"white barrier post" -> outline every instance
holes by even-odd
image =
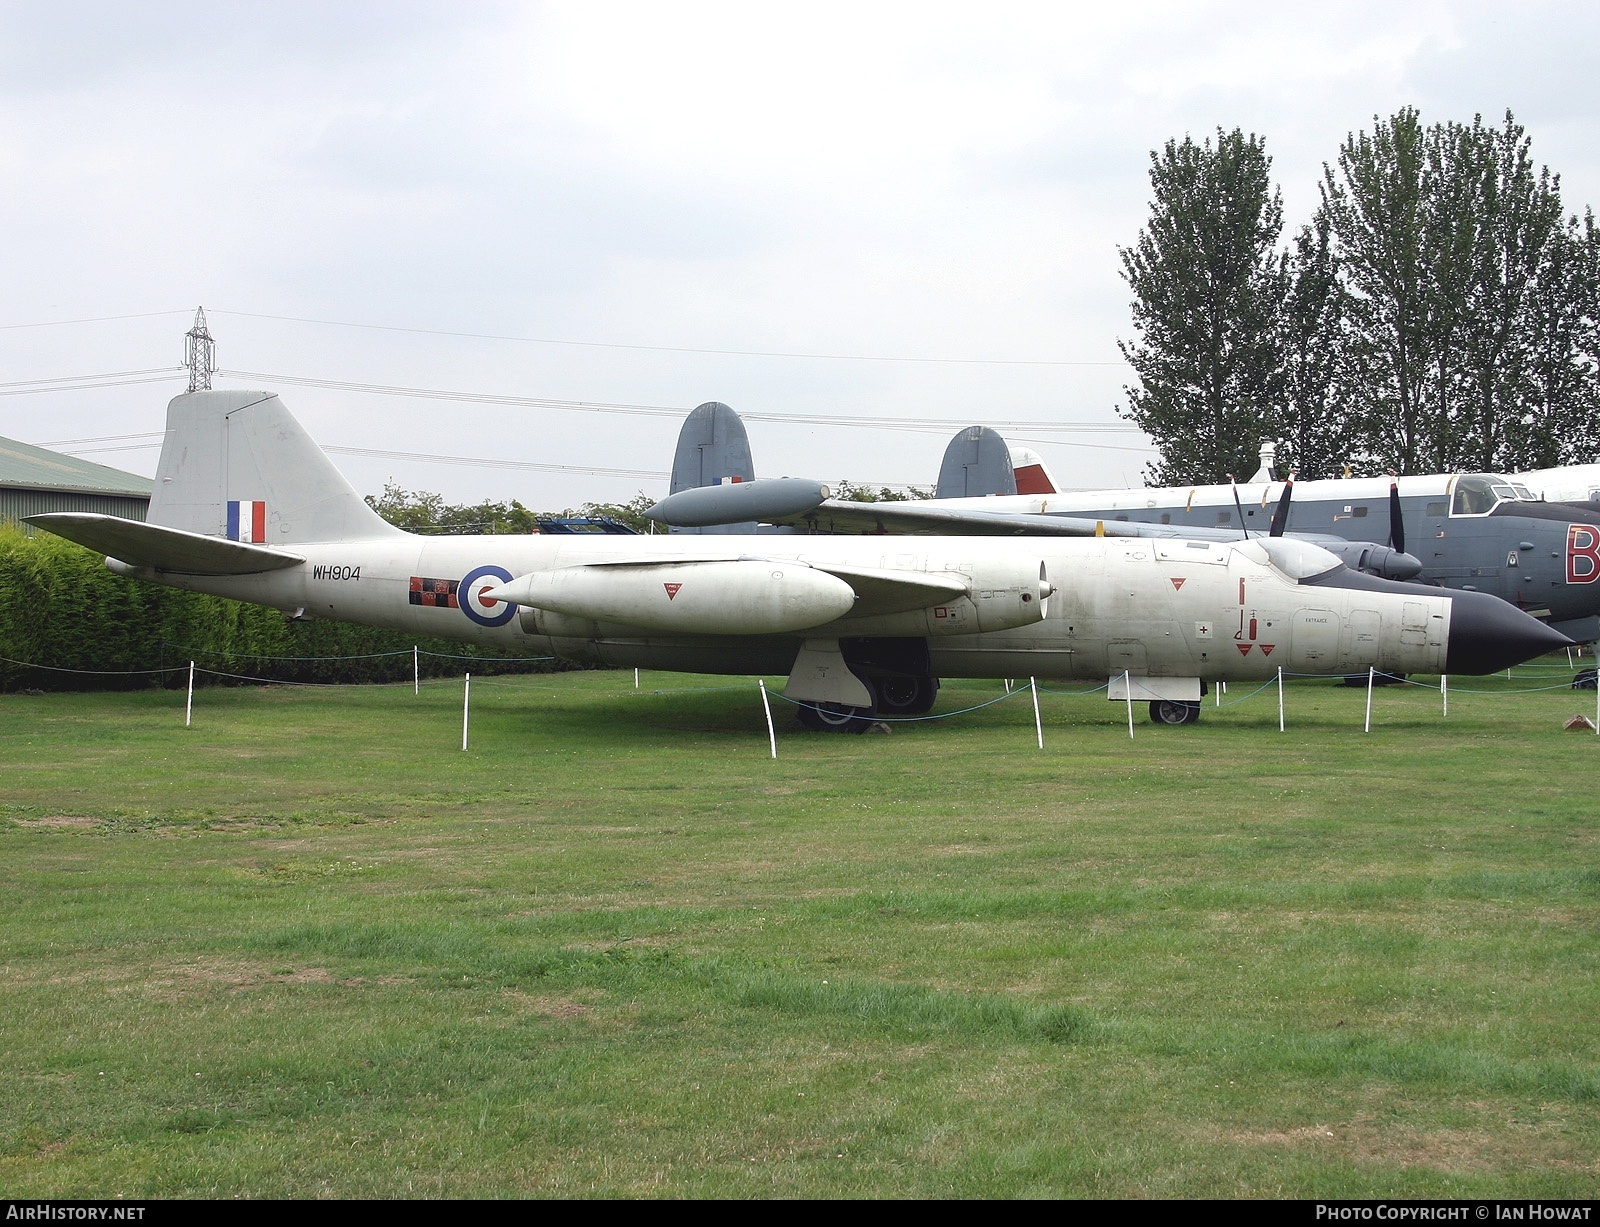
[[[758,679],[769,734],[770,752],[773,759],[777,759],[775,735],[775,731],[768,693],[765,686],[764,679]]]
[[[1441,674],[1440,685],[1441,689],[1442,711],[1442,717],[1448,718],[1448,704],[1447,675]]]
[[[635,667],[634,672],[634,682],[636,690],[640,688],[640,671],[638,667]],[[764,681],[763,683],[763,689],[764,687]]]
[[[420,695],[420,677],[419,654],[417,645],[413,645],[414,695]]]
[[[1369,665],[1369,676],[1367,692],[1365,725],[1364,732],[1370,733],[1370,727],[1373,689],[1375,682],[1375,666]]]
[[[189,668],[185,726],[190,727],[192,723],[192,705],[195,669],[195,662],[191,660]]]
[[[1042,727],[1037,690],[1036,678],[1030,675],[1030,687],[1032,692],[1033,708],[1035,717],[1038,748],[1043,749]]]
[[[1279,666],[1277,672],[1277,684],[1279,713],[1280,733],[1285,731],[1285,713],[1283,679],[1283,668]]]
[[[1595,722],[1596,728],[1596,735],[1600,737],[1600,677],[1597,677],[1596,690],[1597,697],[1596,702],[1596,718]]]
[[[1125,695],[1127,702],[1127,712],[1128,728],[1130,739],[1134,738],[1133,702],[1131,694],[1131,676],[1129,671],[1125,669]]]
[[[1228,682],[1217,682],[1217,699],[1216,706],[1222,707],[1222,696],[1228,693]]]
[[[470,671],[465,676],[463,703],[463,721],[462,750],[466,751],[468,747],[468,735],[470,711]]]

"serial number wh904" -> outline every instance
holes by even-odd
[[[361,566],[335,565],[324,565],[318,564],[313,566],[313,579],[318,580],[359,581],[361,574]]]

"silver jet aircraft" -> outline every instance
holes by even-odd
[[[283,609],[288,614],[378,625],[583,662],[721,674],[788,674],[786,690],[810,727],[861,730],[874,715],[925,712],[942,677],[1113,680],[1112,696],[1150,700],[1153,720],[1191,722],[1207,682],[1265,680],[1282,668],[1291,673],[1486,673],[1569,644],[1566,638],[1491,596],[1386,581],[1350,571],[1331,555],[1302,542],[865,536],[416,536],[392,527],[371,510],[271,392],[205,391],[173,399],[147,523],[82,512],[41,514],[29,521],[106,554],[108,567],[122,575]]]

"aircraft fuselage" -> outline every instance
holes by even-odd
[[[1209,681],[1263,679],[1277,672],[1335,674],[1375,666],[1390,672],[1445,672],[1451,647],[1452,601],[1413,584],[1377,590],[1299,583],[1271,564],[1260,543],[1227,544],[1179,540],[812,537],[706,538],[638,537],[626,542],[630,556],[661,564],[643,578],[616,577],[665,609],[696,581],[696,565],[674,578],[673,561],[761,559],[953,576],[983,587],[985,570],[1007,560],[1026,569],[1037,560],[1053,589],[1037,622],[978,633],[973,614],[956,602],[928,609],[842,618],[798,632],[734,636],[681,634],[517,607],[484,594],[516,577],[565,568],[604,566],[617,557],[617,539],[495,536],[438,538],[398,536],[376,540],[297,545],[306,562],[286,569],[241,576],[196,576],[119,567],[127,574],[312,616],[383,626],[541,655],[598,663],[735,674],[788,672],[802,640],[897,636],[926,637],[935,675],[949,677],[1029,676],[1103,681],[1111,676],[1197,678]]]
[[[1420,581],[1458,590],[1487,592],[1553,624],[1580,640],[1594,640],[1600,633],[1600,516],[1587,509],[1494,495],[1512,485],[1507,479],[1488,475],[1399,478],[1405,547],[1424,564]],[[1255,483],[1239,486],[1236,506],[1232,486],[1092,492],[959,500],[978,510],[1002,510],[1212,529],[1243,529],[1255,536],[1266,535],[1283,483]],[[1288,531],[1381,543],[1391,539],[1389,478],[1295,483]]]

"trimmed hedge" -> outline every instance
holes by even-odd
[[[206,670],[278,681],[315,682],[383,682],[411,678],[413,644],[421,650],[420,666],[423,676],[456,675],[470,667],[473,672],[541,672],[571,668],[562,661],[526,661],[495,650],[403,632],[334,622],[290,622],[280,611],[119,577],[106,570],[102,555],[49,534],[28,535],[13,525],[0,525],[0,658],[0,691],[121,689],[186,684],[189,659]]]

